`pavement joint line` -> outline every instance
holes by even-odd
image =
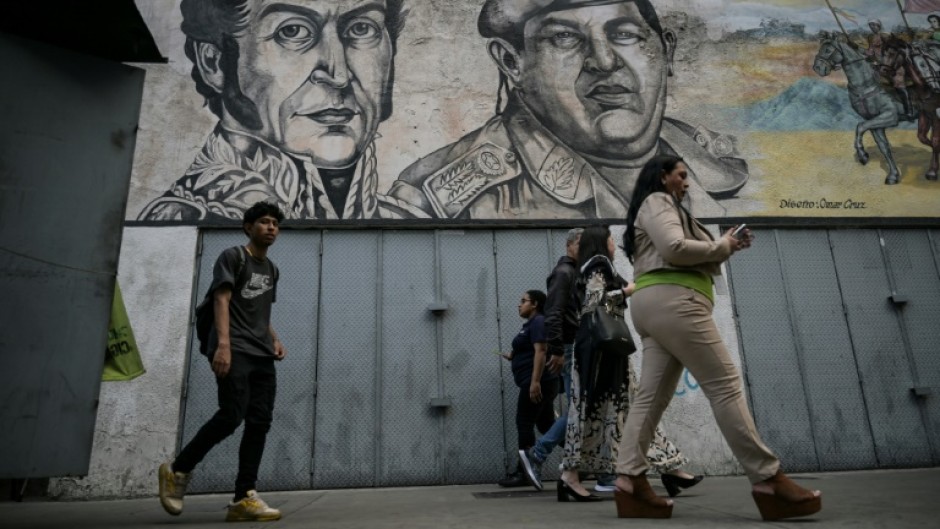
[[[707,505],[691,502],[688,503],[684,502],[680,502],[691,507],[734,518],[743,522],[754,523],[754,518],[751,516],[747,516],[730,511],[722,509],[711,507]],[[777,525],[777,522],[768,522],[761,520],[760,523],[754,526],[766,527],[766,524],[772,524]],[[680,504],[679,501],[675,501],[675,505],[677,508]]]
[[[306,509],[312,505],[319,502],[323,498],[325,497],[325,494],[319,494],[311,498],[295,509],[290,510],[289,512],[292,515],[300,512]],[[288,513],[282,510],[282,516],[286,516]]]

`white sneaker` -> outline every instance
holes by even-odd
[[[534,486],[537,491],[543,491],[543,485],[541,479],[541,471],[542,463],[538,461],[531,455],[531,448],[527,450],[519,449],[519,457],[523,464],[526,475],[530,483]]]
[[[269,507],[260,497],[255,490],[250,490],[245,498],[237,502],[233,502],[229,504],[226,519],[227,522],[241,521],[273,521],[281,519],[281,512],[277,509]]]
[[[159,496],[161,504],[166,511],[172,515],[177,515],[181,514],[183,506],[183,500],[191,475],[172,471],[171,463],[168,462],[161,465],[158,470],[159,486]]]
[[[616,476],[609,474],[598,474],[596,478],[596,483],[593,489],[598,492],[614,492],[616,489]]]

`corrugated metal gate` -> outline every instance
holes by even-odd
[[[272,321],[288,348],[288,357],[278,365],[278,397],[260,476],[265,488],[288,490],[292,489],[474,483],[497,480],[514,460],[516,439],[514,418],[517,391],[506,363],[491,352],[507,348],[522,322],[517,313],[518,298],[526,289],[544,289],[545,278],[564,249],[565,230],[489,231],[283,231],[271,255],[282,271]],[[216,387],[206,361],[192,346],[181,441],[188,441],[216,409]],[[202,462],[191,486],[192,491],[230,490],[236,473],[240,429]],[[211,280],[211,268],[220,251],[246,241],[240,231],[204,231],[197,292],[201,298]],[[546,476],[554,476],[559,450],[546,464]]]
[[[751,403],[761,435],[780,456],[789,471],[803,471],[940,465],[940,254],[940,233],[936,230],[897,230],[756,230],[757,244],[731,259],[729,268]]]

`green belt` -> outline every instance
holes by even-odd
[[[664,284],[672,284],[684,286],[692,289],[703,294],[714,304],[713,282],[710,276],[701,272],[669,269],[662,269],[644,273],[635,279],[636,286],[635,290],[639,290],[653,285]]]

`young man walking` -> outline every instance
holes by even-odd
[[[582,228],[575,228],[568,232],[566,240],[566,254],[559,259],[551,274],[547,279],[547,298],[545,306],[545,330],[547,338],[547,350],[549,357],[546,368],[553,373],[562,372],[566,400],[570,391],[570,375],[575,336],[579,323],[580,302],[577,285],[579,273],[577,259]],[[529,482],[538,490],[542,490],[541,466],[555,447],[564,443],[568,415],[562,414],[556,420],[552,427],[529,450],[520,450],[520,458]]]
[[[245,426],[239,451],[239,465],[233,502],[229,504],[226,521],[271,521],[280,519],[280,511],[268,506],[254,490],[267,434],[270,428],[276,390],[275,360],[283,360],[286,352],[270,323],[271,306],[276,300],[277,269],[267,256],[268,249],[276,240],[284,214],[274,205],[260,201],[246,211],[243,218],[243,228],[249,239],[247,246],[228,248],[218,257],[213,270],[213,281],[208,294],[214,312],[213,321],[204,352],[208,357],[218,385],[219,409],[180,452],[175,461],[162,464],[158,470],[160,503],[169,514],[178,515],[182,512],[184,495],[193,469],[213,447],[233,433],[244,420]]]

